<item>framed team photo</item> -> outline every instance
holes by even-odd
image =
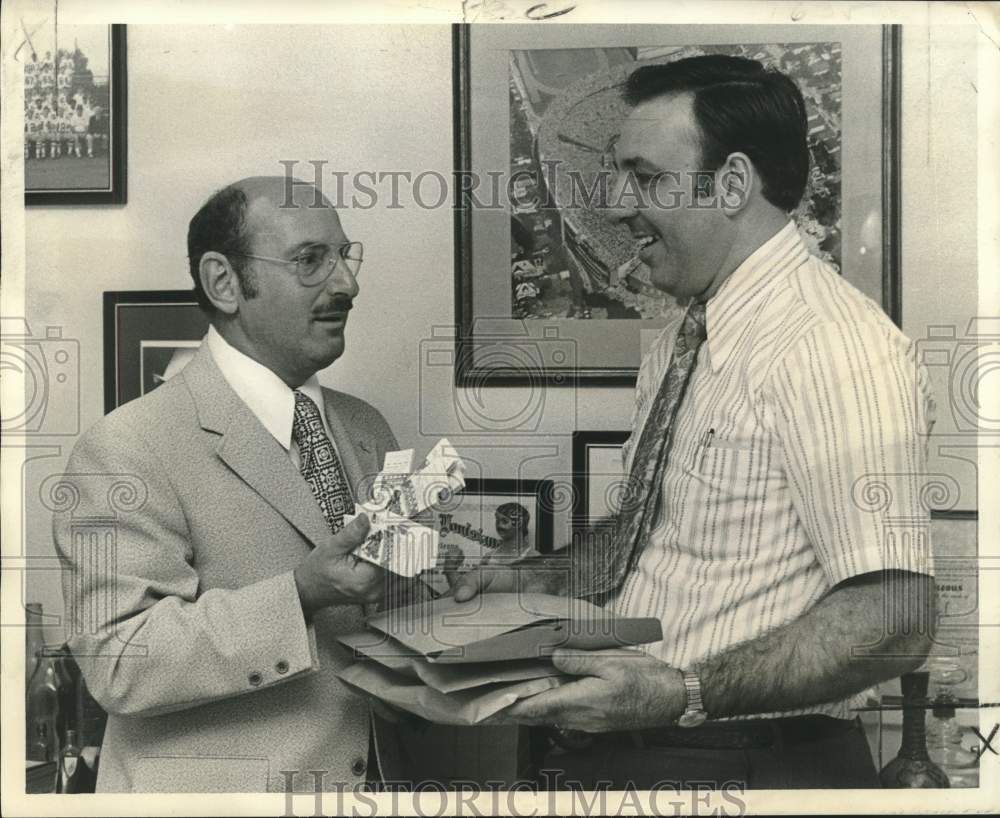
[[[162,291],[105,291],[104,296],[104,363],[105,413],[110,412],[123,404],[155,389],[183,368],[194,355],[209,327],[208,320],[199,307],[191,290],[166,290]]]
[[[461,573],[490,564],[500,566],[532,554],[551,552],[553,536],[553,483],[548,480],[485,479],[467,479],[464,490],[443,500],[434,509],[436,527],[440,533],[438,562],[436,568],[419,575],[438,594],[447,592]]]
[[[580,25],[559,27],[508,25],[455,28],[456,170],[463,182],[456,220],[457,383],[574,383],[633,384],[642,354],[666,322],[683,308],[652,285],[626,228],[609,220],[599,193],[610,177],[612,145],[628,109],[620,91],[636,67],[711,53],[747,57],[783,71],[797,82],[806,104],[811,170],[805,195],[792,215],[807,246],[900,322],[898,252],[899,28],[882,26],[826,26]],[[507,183],[491,187],[493,175]]]
[[[126,200],[126,34],[124,25],[59,25],[56,18],[48,18],[35,25],[24,20],[25,40],[18,55],[24,64],[24,131],[25,199],[26,205],[123,204]]]

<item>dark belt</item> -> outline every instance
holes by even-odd
[[[744,749],[789,746],[824,739],[856,729],[856,719],[847,720],[816,714],[772,719],[708,722],[693,728],[667,727],[593,734],[582,733],[578,731],[553,730],[550,735],[555,743],[567,750],[583,750],[591,747],[611,745],[635,748],[660,747],[719,749]]]

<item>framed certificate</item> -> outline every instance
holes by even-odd
[[[209,324],[207,317],[198,306],[192,290],[164,290],[160,291],[105,291],[104,296],[104,359],[105,413],[109,412],[121,405],[154,389],[182,368],[194,354],[208,330]]]

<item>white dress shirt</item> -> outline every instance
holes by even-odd
[[[230,345],[216,330],[214,326],[209,329],[205,342],[227,382],[268,431],[289,454],[292,461],[298,469],[299,461],[298,447],[292,435],[295,401],[293,390],[268,368]],[[314,401],[319,409],[325,432],[336,450],[336,443],[328,425],[322,389],[315,374],[297,389]]]
[[[707,303],[707,337],[674,422],[673,441],[662,479],[659,512],[646,546],[611,603],[620,615],[659,617],[665,639],[643,649],[673,666],[684,668],[801,617],[838,583],[861,574],[890,568],[931,574],[929,511],[921,501],[926,445],[933,409],[926,372],[915,361],[914,346],[873,302],[807,251],[791,222],[745,259]],[[631,436],[622,453],[627,474],[648,413],[668,365],[681,317],[667,326],[643,360],[638,378]],[[844,718],[851,716],[847,700],[782,714],[813,712]]]

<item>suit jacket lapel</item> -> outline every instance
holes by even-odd
[[[328,524],[307,483],[291,461],[287,453],[231,388],[216,364],[205,344],[181,373],[188,385],[203,429],[221,435],[217,451],[222,460],[314,545],[326,541],[330,535]]]
[[[340,414],[336,409],[329,390],[324,390],[324,410],[336,448],[356,502],[364,499],[377,468],[373,469],[376,456],[376,449],[373,441],[358,435],[357,431],[352,435]],[[366,459],[364,465],[359,459],[359,453]]]

